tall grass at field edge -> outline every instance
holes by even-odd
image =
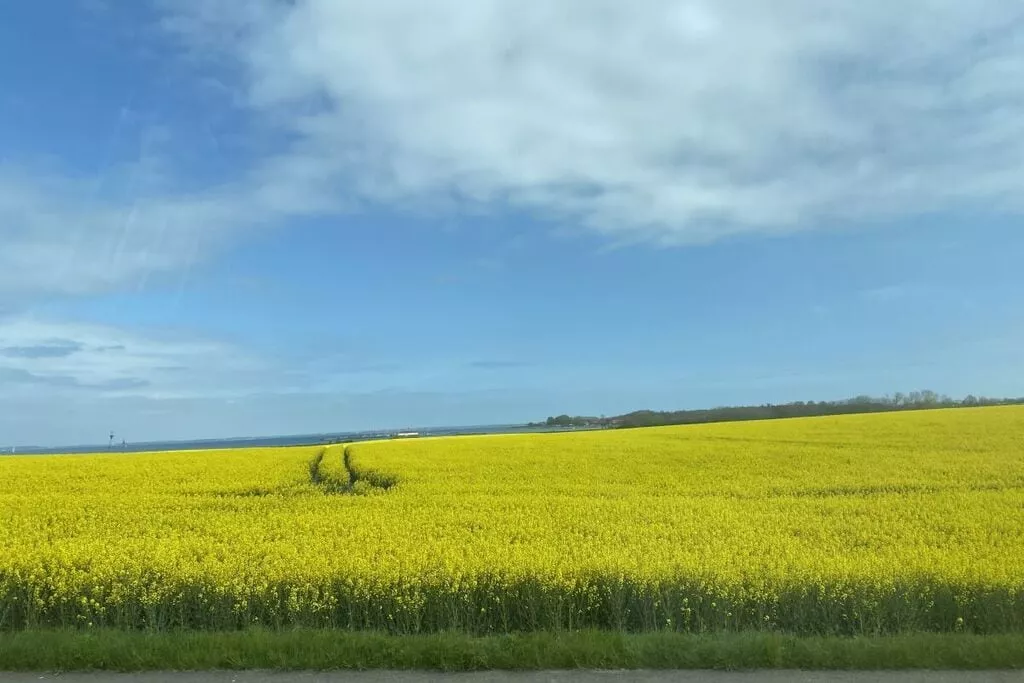
[[[634,633],[667,631],[694,634],[724,632],[778,632],[809,636],[876,636],[926,632],[979,634],[1024,633],[1024,590],[998,587],[944,585],[927,576],[910,577],[887,586],[855,582],[813,585],[801,580],[763,590],[719,587],[708,577],[680,575],[656,584],[626,578],[598,575],[581,578],[574,586],[561,586],[542,577],[513,579],[480,573],[470,581],[448,580],[443,576],[429,584],[425,578],[409,583],[342,578],[297,587],[288,582],[266,583],[261,591],[233,593],[211,582],[164,583],[162,594],[146,594],[146,587],[161,586],[160,577],[144,576],[127,590],[116,582],[96,583],[88,593],[61,593],[22,577],[0,574],[0,632],[77,626],[107,629],[172,631],[189,630],[227,631],[255,627],[277,629],[330,629],[410,635],[443,632],[471,633],[479,636],[521,632],[599,630]],[[121,592],[116,602],[107,597]]]
[[[665,633],[631,634],[597,631],[567,633],[547,632],[478,637],[455,633],[409,636],[327,630],[275,631],[258,629],[235,632],[192,632],[146,633],[105,630],[86,632],[60,631],[27,631],[0,635],[0,671],[26,671],[260,669],[416,669],[445,671],[567,669],[907,669],[1024,669],[1024,635],[915,634],[864,638],[805,637],[759,633],[711,634],[698,635]]]

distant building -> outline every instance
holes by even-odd
[[[395,438],[414,438],[420,436],[419,432],[415,432],[409,431],[411,432],[399,432],[395,434]]]

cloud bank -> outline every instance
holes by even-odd
[[[36,397],[60,394],[112,397],[130,396],[151,399],[187,398],[199,396],[228,398],[271,390],[286,392],[297,379],[281,368],[225,343],[140,334],[101,325],[40,320],[27,317],[0,318],[0,394],[7,396]]]
[[[262,153],[216,184],[184,192],[174,176],[174,149],[152,163],[165,177],[138,184],[140,168],[131,169],[132,191],[97,199],[94,181],[8,162],[0,165],[0,302],[139,286],[152,274],[178,271],[259,227],[345,211],[367,203],[445,212],[515,208],[573,228],[597,230],[612,240],[689,245],[736,235],[776,234],[863,224],[956,209],[1020,213],[1024,169],[1024,7],[1001,0],[881,2],[790,0],[769,4],[748,1],[569,0],[553,3],[520,3],[502,0],[416,2],[159,0],[159,31],[197,76],[218,83],[267,136]]]
[[[1020,211],[1024,130],[1024,7],[999,0],[959,3],[942,0],[911,0],[899,3],[793,0],[767,4],[747,1],[576,0],[542,3],[391,0],[373,3],[337,0],[310,0],[292,3],[257,3],[240,14],[237,3],[200,3],[167,24],[193,46],[218,45],[219,55],[242,67],[247,105],[280,123],[296,141],[287,155],[267,166],[276,173],[336,162],[355,192],[382,201],[453,199],[502,206],[511,203],[623,238],[681,243],[702,242],[742,233],[777,233],[968,206]]]

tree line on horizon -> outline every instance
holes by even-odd
[[[991,406],[1024,404],[1024,398],[992,398],[969,395],[959,400],[928,390],[921,390],[876,397],[861,395],[843,400],[823,401],[799,401],[786,403],[739,406],[726,406],[704,409],[669,411],[640,410],[616,416],[571,416],[567,414],[549,417],[543,423],[531,423],[531,426],[604,428],[623,428],[802,417],[946,408]]]

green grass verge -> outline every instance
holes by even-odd
[[[877,637],[804,637],[762,633],[692,635],[671,633],[628,634],[607,632],[545,633],[476,637],[453,633],[415,636],[391,636],[382,634],[324,630],[213,632],[132,632],[105,630],[84,632],[62,631],[31,631],[0,633],[0,671],[267,669],[417,669],[455,671],[497,669],[644,668],[754,669],[763,668],[839,669],[993,669],[1024,668],[1024,635],[917,634]]]

